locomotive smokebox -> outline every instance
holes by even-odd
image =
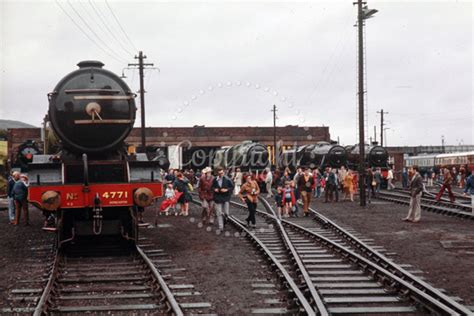
[[[125,139],[131,131],[135,122],[136,108],[134,98],[135,96],[125,82],[115,74],[103,68],[104,64],[99,61],[90,60],[78,62],[79,69],[70,73],[62,79],[48,96],[50,100],[49,107],[49,115],[52,127],[66,149],[76,154],[87,153],[106,153],[117,149],[122,146]]]

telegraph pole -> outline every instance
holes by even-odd
[[[276,114],[277,110],[276,105],[273,105],[273,109],[270,111],[273,112],[273,159],[274,157],[273,162],[275,167],[279,166],[278,165],[277,156],[277,150],[276,131]]]
[[[135,59],[138,59],[138,64],[128,64],[128,66],[137,66],[139,70],[140,84],[140,98],[141,120],[141,142],[142,150],[144,153],[146,149],[146,145],[145,122],[145,98],[144,93],[145,95],[144,80],[144,68],[147,66],[154,66],[154,63],[144,63],[144,60],[147,58],[140,50],[138,56],[135,56]]]
[[[366,176],[365,171],[365,146],[364,123],[364,59],[363,52],[364,54],[363,43],[363,24],[364,26],[363,2],[362,0],[358,0],[357,4],[358,8],[358,78],[358,101],[359,109],[358,107],[359,121],[359,182],[360,206],[366,206],[365,181]]]
[[[380,125],[381,134],[380,136],[381,144],[379,145],[383,146],[383,138],[384,124],[385,126],[384,121],[384,114],[389,114],[389,112],[384,112],[384,111],[382,108],[381,111],[378,111],[376,112],[381,114],[381,127]]]
[[[359,180],[360,202],[360,206],[366,206],[365,181],[366,179],[365,160],[365,146],[364,123],[364,93],[365,95],[364,86],[364,58],[363,35],[364,20],[372,17],[379,10],[373,9],[368,9],[367,5],[363,6],[366,2],[359,0],[352,4],[357,4],[358,8],[357,24],[358,28],[358,73],[359,77],[358,84],[358,103],[359,107],[358,111],[359,119]]]

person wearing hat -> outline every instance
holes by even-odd
[[[8,179],[7,189],[8,205],[8,212],[9,220],[10,224],[13,224],[15,220],[15,204],[13,196],[13,188],[16,182],[18,182],[20,178],[20,173],[16,171],[13,171]]]
[[[214,217],[212,213],[213,207],[213,200],[214,196],[213,194],[212,185],[214,178],[212,175],[212,169],[209,167],[207,167],[202,170],[202,174],[199,181],[198,186],[198,190],[199,196],[203,210],[202,213],[202,220],[205,224],[205,222],[214,223]]]
[[[15,221],[12,223],[15,225],[19,225],[20,221],[21,213],[23,210],[25,221],[25,225],[29,225],[29,220],[28,203],[27,199],[28,197],[28,179],[26,175],[22,174],[20,176],[20,180],[15,183],[12,190],[12,193],[15,204]]]

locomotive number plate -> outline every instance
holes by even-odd
[[[102,195],[103,198],[108,199],[120,199],[124,198],[127,199],[128,197],[128,192],[126,191],[111,191],[109,192],[104,192]]]

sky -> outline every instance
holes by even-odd
[[[139,91],[138,70],[126,69],[128,63],[134,63],[136,51],[142,50],[154,67],[145,71],[146,126],[273,126],[271,107],[277,105],[277,125],[328,126],[332,138],[346,145],[358,143],[357,90],[357,46],[356,9],[350,0],[292,2],[209,1],[205,2],[179,1],[122,1],[104,0],[12,1],[0,0],[0,118],[19,120],[39,127],[48,108],[47,95],[64,75],[76,69],[78,61],[90,59],[101,60],[107,69],[119,74],[123,71],[132,90]],[[365,29],[367,102],[366,130],[371,138],[377,125],[377,141],[380,134],[380,109],[386,111],[386,144],[390,146],[419,145],[440,145],[443,135],[447,144],[474,144],[473,111],[473,4],[469,1],[379,1],[368,1],[368,6],[378,10],[374,17],[367,20]]]

